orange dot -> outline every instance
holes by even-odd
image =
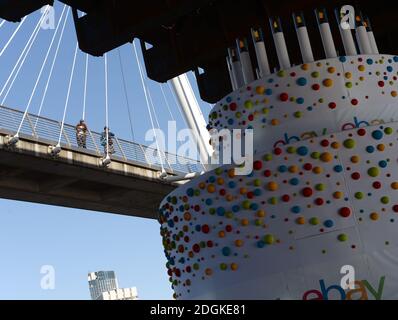
[[[218,186],[219,185],[223,185],[224,183],[224,179],[222,178],[218,178],[217,181]]]
[[[264,218],[266,215],[265,211],[263,210],[259,210],[257,213],[257,217]]]
[[[334,84],[332,79],[326,79],[323,81],[323,85],[326,87],[332,87],[333,85]]]
[[[233,196],[229,194],[226,196],[227,201],[229,202],[233,201]]]
[[[230,169],[228,172],[229,179],[230,178],[234,178],[235,176],[235,169]]]
[[[191,214],[189,212],[185,212],[187,213],[184,213],[184,220],[189,221],[191,220]]]
[[[203,182],[199,184],[199,188],[203,190],[204,188],[205,190],[206,184]]]
[[[247,189],[246,188],[242,188],[241,187],[240,192],[241,195],[245,195],[247,193]]]
[[[321,174],[323,171],[324,170],[320,167],[316,167],[313,169],[313,173],[316,174]]]
[[[334,193],[333,196],[335,199],[339,199],[343,198],[344,194],[342,192],[338,191]]]
[[[391,96],[395,98],[396,97],[398,96],[398,92],[396,91],[392,91],[391,94]]]
[[[300,217],[296,219],[297,224],[302,225],[306,224],[305,223],[305,218],[304,217]]]
[[[278,184],[275,182],[269,182],[267,186],[269,191],[277,191],[278,189]]]
[[[398,182],[394,182],[391,184],[391,188],[395,190],[398,190]]]
[[[265,91],[265,87],[263,86],[257,86],[256,89],[256,93],[260,95],[263,95]]]
[[[224,238],[225,236],[225,232],[223,231],[219,231],[218,235],[220,238]]]
[[[378,151],[382,152],[385,151],[385,145],[383,144],[379,144],[377,147]]]
[[[375,213],[371,213],[370,215],[370,219],[374,221],[380,220],[379,219],[379,214],[374,212]]]
[[[214,193],[216,190],[215,186],[212,184],[211,184],[207,187],[207,191],[210,193]]]
[[[236,271],[238,269],[238,265],[236,263],[232,263],[231,265],[231,269],[232,271]]]
[[[271,121],[271,125],[274,126],[276,126],[280,124],[279,120],[275,119],[272,119]]]
[[[360,161],[360,157],[358,156],[352,156],[351,158],[351,162],[356,164],[357,163],[361,162]]]
[[[235,246],[238,247],[242,247],[243,245],[243,241],[238,239],[238,240],[235,241]]]
[[[321,154],[321,158],[320,156],[321,161],[325,162],[327,163],[332,161],[333,159],[333,158],[332,154],[326,152],[326,153]]]
[[[332,148],[335,149],[339,149],[340,148],[340,144],[337,142],[333,142],[331,145]]]
[[[292,173],[297,173],[299,170],[300,169],[296,166],[294,165],[289,167],[289,172]]]
[[[249,224],[249,220],[247,219],[242,219],[241,224],[243,226],[248,226]]]
[[[336,69],[335,67],[329,67],[328,70],[328,72],[332,74],[335,73]]]
[[[307,64],[303,64],[301,67],[301,69],[306,71],[309,70],[309,65]]]
[[[208,276],[211,276],[213,273],[212,269],[208,268],[205,270],[205,274]]]

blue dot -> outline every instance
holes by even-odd
[[[387,69],[388,72],[393,72],[393,67],[392,66],[388,66]]]
[[[233,101],[231,97],[227,97],[226,101],[229,103],[231,103]]]
[[[265,92],[265,93],[267,96],[271,96],[273,93],[272,89],[267,89]]]
[[[229,119],[228,122],[229,125],[233,125],[234,124],[234,120],[233,119]]]
[[[347,60],[348,59],[344,56],[342,56],[339,58],[340,62],[345,63]]]
[[[236,183],[234,181],[230,181],[228,184],[228,185],[230,189],[234,189],[236,187]]]
[[[257,243],[257,247],[260,248],[264,248],[265,246],[265,242],[263,241],[258,241]]]
[[[387,161],[382,160],[382,161],[379,162],[379,166],[382,168],[386,168],[388,164]]]
[[[334,171],[338,173],[342,172],[343,171],[343,167],[341,165],[337,165],[334,167]]]
[[[300,182],[298,178],[293,178],[290,180],[290,184],[294,186],[297,186]]]
[[[298,214],[301,212],[301,208],[298,206],[293,206],[295,207],[292,207],[291,211],[293,212],[291,213]]]
[[[169,220],[168,222],[168,226],[171,228],[174,227],[174,221],[173,220]]]
[[[301,104],[300,105],[304,104],[305,101],[304,98],[301,97],[296,100],[297,104]]]
[[[251,210],[255,211],[259,209],[259,205],[255,203],[252,203],[250,206]]]
[[[268,83],[273,83],[274,81],[273,77],[272,79],[271,77],[268,81]]]
[[[314,107],[311,106],[307,107],[307,109],[308,111],[312,111],[314,109],[312,108]]]
[[[225,208],[221,207],[217,208],[217,215],[220,216],[224,216],[225,212]]]
[[[228,247],[224,247],[222,250],[222,254],[225,256],[230,256],[231,252],[231,249]]]
[[[328,228],[332,228],[334,226],[334,222],[331,220],[327,220],[324,222],[324,226]]]
[[[297,83],[299,86],[303,86],[307,85],[307,79],[303,77],[299,78],[297,81]]]
[[[213,200],[211,199],[207,199],[206,201],[206,205],[210,206],[211,205],[213,204]]]
[[[383,137],[383,132],[379,130],[376,130],[372,132],[372,137],[376,140],[381,140]]]
[[[392,59],[394,59],[394,62],[398,62],[398,56],[396,56]]]
[[[210,183],[214,183],[216,180],[217,179],[213,176],[211,176],[210,178],[209,176],[209,181]]]
[[[375,152],[375,148],[372,146],[368,146],[366,149],[367,152],[370,153],[374,153]]]
[[[189,188],[186,193],[188,195],[186,196],[192,197],[194,194],[194,190],[191,188]]]
[[[201,231],[201,225],[196,225],[195,228],[196,231],[199,232]]]
[[[254,191],[254,195],[257,196],[261,196],[262,192],[261,189],[257,189]]]
[[[369,59],[371,58],[367,59],[367,64],[369,65],[373,65],[374,62],[373,59]]]
[[[297,154],[301,156],[306,156],[308,153],[309,152],[307,147],[303,146],[301,148],[300,146],[297,150]]]
[[[284,173],[288,171],[288,167],[284,165],[280,165],[282,166],[279,166],[278,170],[280,173]]]
[[[235,214],[236,213],[240,211],[240,207],[238,205],[234,205],[232,208],[232,210]]]

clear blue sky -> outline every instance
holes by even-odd
[[[164,255],[157,221],[63,208],[0,200],[0,299],[89,299],[87,276],[88,271],[115,270],[121,287],[137,286],[141,299],[169,299],[173,296],[166,272]],[[61,121],[76,41],[76,36],[72,19],[70,15],[42,115]],[[31,51],[4,105],[24,111],[51,40],[54,30],[41,30]],[[145,133],[151,126],[132,45],[128,44],[120,49],[124,66],[133,118],[134,134],[137,142],[144,143]],[[110,128],[119,136],[128,139],[132,136],[127,112],[117,51],[109,53]],[[87,123],[92,130],[101,131],[105,123],[104,74],[104,59],[90,57],[87,105]],[[13,41],[0,59],[0,89],[5,82],[40,17],[39,11],[29,17]],[[82,115],[85,54],[79,52],[66,122],[75,125]],[[165,129],[170,118],[158,83],[148,81],[149,87],[153,97],[161,128]],[[56,272],[56,290],[45,291],[40,288],[40,269],[42,265],[53,265]],[[55,49],[55,44],[29,111],[37,113]],[[179,129],[186,128],[167,85],[163,86]],[[0,51],[18,25],[6,23],[0,30]],[[62,9],[62,4],[55,2],[56,24]],[[211,106],[200,101],[203,112],[207,116]],[[197,90],[192,74],[188,74],[196,94]]]

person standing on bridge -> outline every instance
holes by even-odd
[[[108,127],[104,127],[104,130],[101,135],[101,144],[104,148],[104,151],[105,155],[110,155],[115,153],[114,145],[113,142],[113,138],[115,137],[114,133],[111,132]]]
[[[76,126],[75,128],[76,132],[76,138],[78,147],[86,149],[87,147],[86,143],[87,139],[87,135],[88,129],[86,124],[84,120],[80,120],[80,121]]]

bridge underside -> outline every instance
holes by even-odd
[[[116,161],[113,161],[110,167],[106,169],[100,166],[98,156],[82,153],[75,150],[63,150],[58,159],[53,159],[47,152],[48,145],[42,143],[21,139],[15,149],[9,149],[5,144],[5,136],[0,134],[0,198],[82,209],[132,216],[155,219],[157,218],[158,205],[163,198],[174,189],[174,185],[163,182],[157,179],[157,170],[145,168]]]

